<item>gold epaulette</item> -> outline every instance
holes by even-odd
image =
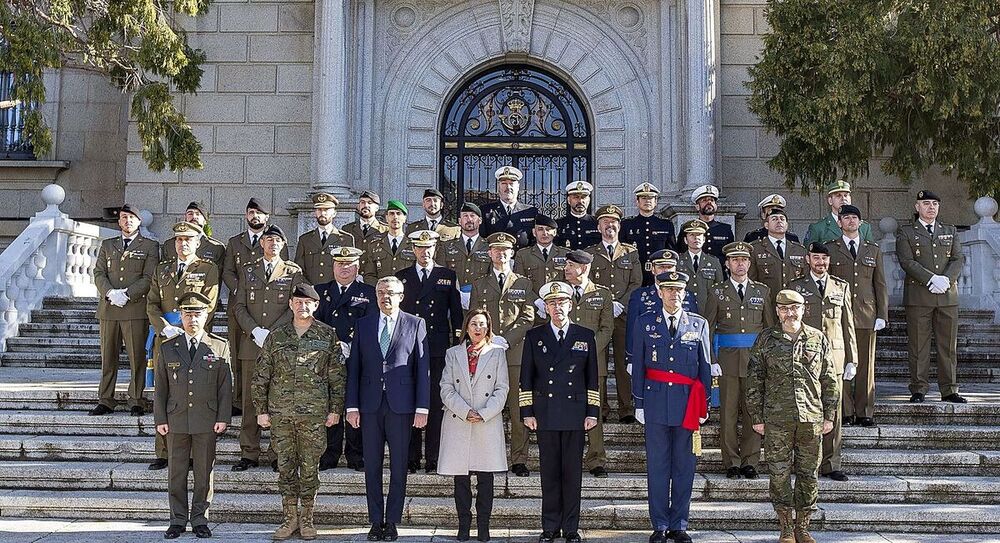
[[[532,391],[528,390],[520,390],[519,393],[519,407],[525,407],[533,405]]]
[[[591,405],[599,407],[601,406],[601,401],[600,392],[596,390],[587,390],[587,401],[588,405]]]

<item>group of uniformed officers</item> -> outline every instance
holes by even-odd
[[[510,427],[509,440],[471,446],[509,448],[509,470],[528,477],[528,431],[537,433],[542,491],[542,541],[578,541],[582,471],[607,478],[603,427],[614,404],[618,423],[644,423],[652,542],[692,541],[686,530],[694,473],[712,388],[718,388],[721,459],[728,478],[756,478],[763,443],[782,542],[810,542],[809,517],[816,508],[818,475],[845,482],[840,453],[842,424],[874,426],[875,335],[888,324],[888,304],[882,254],[843,180],[828,188],[829,215],[809,227],[803,246],[789,230],[785,199],[774,193],[758,203],[763,227],[736,243],[731,226],[715,219],[720,191],[707,184],[690,195],[698,217],[676,227],[657,213],[659,189],[647,182],[634,189],[638,214],[627,218],[619,205],[602,205],[591,215],[592,184],[579,180],[566,187],[567,213],[556,220],[517,200],[523,173],[509,165],[496,171],[498,200],[484,206],[464,202],[455,224],[443,216],[443,194],[430,188],[422,196],[423,218],[407,224],[408,207],[396,199],[386,202],[383,223],[379,194],[364,190],[357,204],[357,219],[340,229],[334,225],[338,199],[323,191],[312,196],[316,227],[298,238],[294,260],[288,257],[286,236],[260,201],[251,197],[246,207],[246,229],[222,244],[207,235],[208,212],[194,201],[163,246],[140,235],[138,211],[126,204],[119,211],[121,235],[102,242],[95,274],[103,369],[96,415],[111,414],[121,345],[132,363],[128,399],[132,416],[144,415],[144,344],[151,333],[155,388],[156,457],[149,469],[168,469],[171,520],[165,538],[177,538],[190,522],[196,536],[207,537],[216,437],[225,431],[233,414],[241,414],[239,472],[269,462],[278,472],[284,519],[273,538],[316,538],[313,514],[319,471],[336,467],[343,455],[349,468],[366,473],[372,540],[396,540],[406,472],[437,472],[442,447],[455,447],[455,435],[442,436],[442,418],[451,415],[447,427],[488,422],[474,409],[456,412],[453,359],[459,348],[470,390],[484,339],[505,353],[504,395]],[[897,232],[897,255],[906,276],[904,287],[913,402],[925,401],[931,334],[936,338],[941,400],[963,404],[956,381],[957,279],[963,264],[955,228],[937,221],[940,199],[927,190],[917,193],[916,219]],[[469,540],[470,472],[464,467],[456,477],[460,540]],[[222,282],[228,290],[227,339],[210,333]],[[383,443],[389,443],[392,476],[387,510],[381,499]],[[477,501],[480,540],[488,540],[489,508]],[[607,377],[613,370],[616,402],[608,401]],[[261,428],[271,430],[270,450],[261,450]],[[193,505],[188,508],[188,469],[194,472]]]

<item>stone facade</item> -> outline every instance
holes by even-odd
[[[777,142],[747,110],[746,68],[754,62],[767,29],[763,0],[420,0],[216,1],[205,16],[184,23],[194,46],[206,50],[209,60],[199,93],[178,100],[204,147],[204,170],[177,173],[148,171],[143,162],[133,127],[125,134],[127,100],[84,76],[63,74],[58,103],[46,105],[59,141],[51,159],[70,161],[58,179],[68,192],[65,208],[72,216],[94,217],[123,198],[154,214],[153,232],[162,236],[191,199],[208,205],[218,238],[240,230],[244,202],[253,195],[271,206],[275,223],[294,231],[307,223],[296,221],[297,208],[311,189],[320,186],[348,199],[367,187],[404,200],[418,213],[422,189],[439,184],[439,128],[446,102],[475,72],[507,62],[530,63],[556,73],[582,97],[594,128],[591,176],[597,188],[595,203],[618,202],[633,212],[632,186],[650,180],[673,197],[687,198],[689,188],[710,181],[720,186],[727,203],[746,203],[749,216],[738,224],[738,234],[757,226],[754,204],[766,194],[786,190],[765,162],[776,152]],[[909,217],[912,193],[925,183],[946,198],[942,220],[963,224],[974,222],[963,186],[935,173],[909,189],[882,175],[874,160],[871,178],[857,181],[855,203],[871,216]],[[800,233],[824,212],[824,196],[796,194],[788,195],[794,230]],[[12,169],[0,166],[0,179],[13,180]],[[21,205],[25,217],[35,210]]]

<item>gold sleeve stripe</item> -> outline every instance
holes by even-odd
[[[519,407],[525,407],[532,406],[533,404],[532,399],[527,399],[529,400],[520,400],[519,403]]]

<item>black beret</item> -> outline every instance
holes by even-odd
[[[246,206],[246,210],[255,209],[265,214],[270,214],[261,204],[255,197],[251,197]]]
[[[366,190],[360,194],[359,198],[367,198],[371,200],[374,204],[380,204],[380,198],[378,194],[372,191]]]
[[[581,250],[573,250],[566,255],[566,261],[573,262],[579,264],[591,264],[593,261],[593,256],[589,253],[585,251]]]
[[[138,210],[134,208],[129,204],[125,203],[120,207],[118,213],[120,217],[120,213],[127,213],[131,214],[136,217],[141,219],[138,214]]]
[[[433,188],[425,189],[423,194],[423,198],[432,197],[444,198],[442,193],[438,190]]]
[[[192,201],[187,206],[186,210],[196,210],[200,212],[203,216],[207,218],[208,214],[199,202]]]
[[[319,301],[320,299],[319,295],[313,286],[307,283],[300,283],[295,285],[292,291],[292,298],[309,298],[315,301]]]
[[[550,228],[558,228],[556,221],[552,218],[545,215],[538,214],[535,218],[535,226],[542,226]]]
[[[828,247],[824,244],[817,242],[812,242],[807,250],[811,254],[822,254],[829,255],[830,251]]]
[[[776,206],[769,209],[766,216],[769,217],[775,215],[781,215],[787,217],[787,215],[784,208]]]
[[[934,200],[940,202],[940,198],[933,192],[929,190],[922,190],[917,193],[916,200],[920,201],[923,200]]]
[[[474,203],[470,202],[464,202],[460,210],[460,213],[465,212],[469,212],[473,213],[482,218],[482,212],[480,207]]]
[[[849,204],[845,204],[840,207],[839,216],[854,215],[861,219],[862,215],[859,208],[853,205]]]
[[[262,232],[261,237],[272,236],[278,236],[287,242],[287,238],[282,230],[276,225],[271,224]]]

